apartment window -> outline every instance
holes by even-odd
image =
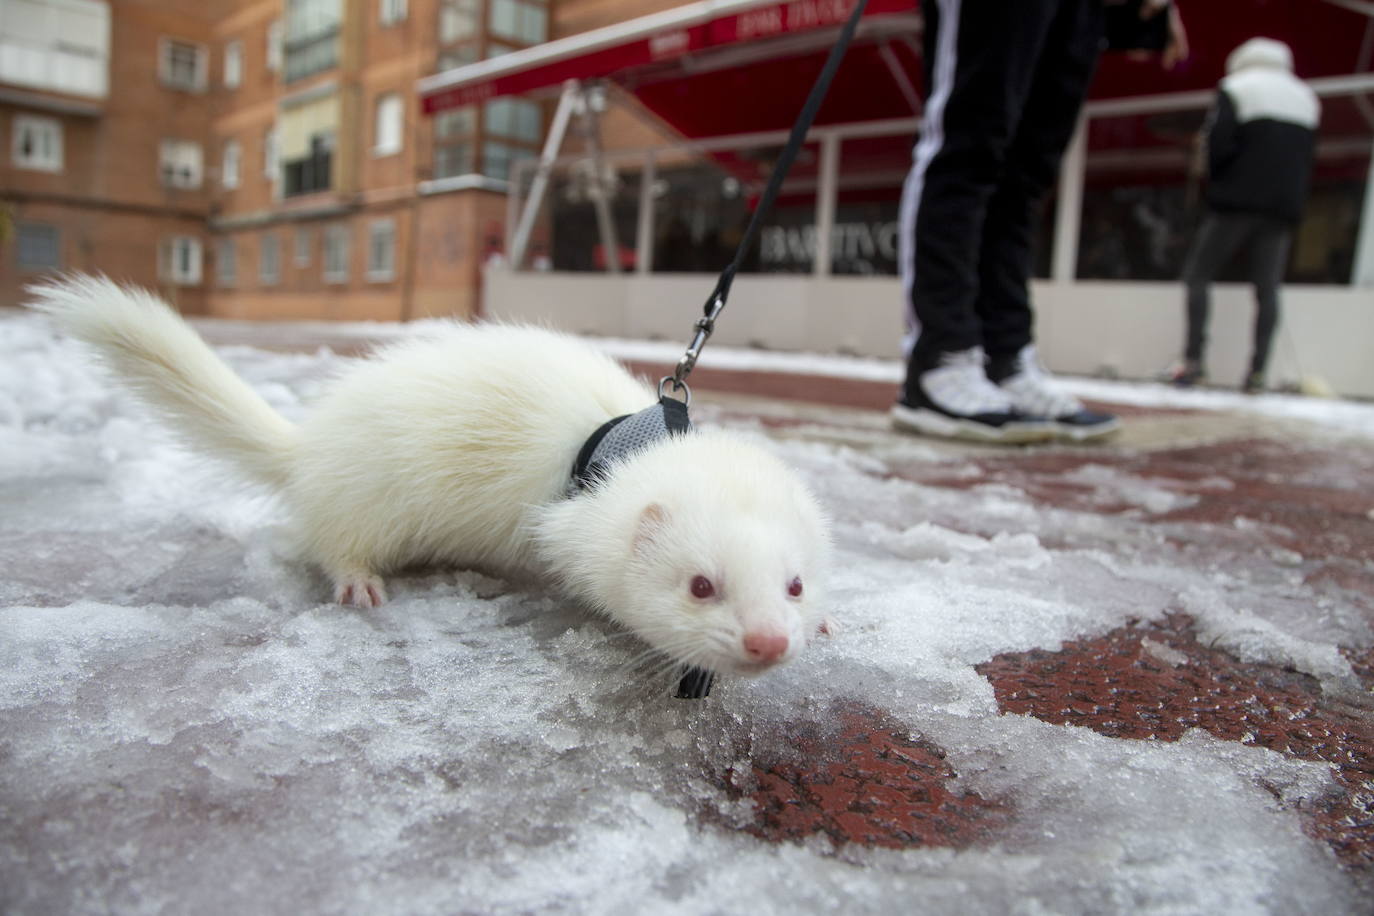
[[[162,82],[169,87],[182,90],[198,92],[204,90],[206,82],[207,56],[206,49],[201,45],[164,37],[161,41],[160,72]]]
[[[477,46],[475,42],[468,42],[460,46],[443,51],[438,55],[436,69],[442,71],[472,63],[478,60]]]
[[[203,166],[202,150],[199,144],[192,141],[172,140],[163,140],[160,149],[160,172],[163,186],[190,190],[201,186]]]
[[[533,150],[497,141],[486,141],[483,146],[483,166],[482,173],[489,177],[504,180],[509,179],[512,165],[519,159],[533,157],[535,154]]]
[[[274,126],[265,132],[263,140],[263,164],[264,174],[271,182],[277,182],[279,175],[278,146],[278,135],[277,130]]]
[[[439,15],[439,43],[444,45],[476,37],[480,18],[479,0],[441,0]]]
[[[193,286],[201,283],[202,265],[202,251],[200,239],[189,236],[174,236],[163,241],[159,248],[159,276],[163,281],[179,285]]]
[[[266,37],[266,66],[269,71],[276,72],[281,70],[283,65],[284,23],[280,20],[273,20],[268,27]]]
[[[285,51],[285,79],[291,82],[337,66],[339,38],[342,17],[341,0],[288,0],[286,12]]]
[[[63,164],[63,138],[61,122],[56,118],[25,115],[15,115],[12,121],[12,160],[14,165],[19,168],[56,172],[61,171]]]
[[[237,250],[235,241],[231,238],[222,238],[217,244],[216,263],[218,283],[220,287],[229,288],[235,286],[237,282]]]
[[[45,224],[20,222],[16,228],[16,253],[18,269],[24,271],[44,271],[61,269],[60,251],[61,247],[60,231],[57,227]]]
[[[259,263],[259,280],[262,285],[267,286],[276,285],[280,279],[280,247],[278,234],[274,233],[264,233],[260,238]]]
[[[294,235],[294,264],[298,267],[308,267],[311,260],[311,251],[313,240],[313,231],[308,227],[296,227]]]
[[[399,93],[389,93],[378,98],[375,113],[375,131],[373,155],[379,157],[399,153],[403,145],[403,128],[404,118],[403,99]]]
[[[283,196],[289,197],[327,190],[331,187],[331,180],[334,140],[332,131],[310,136],[307,156],[285,162],[283,172]]]
[[[375,220],[369,226],[369,237],[367,271],[368,280],[374,282],[386,282],[392,280],[394,275],[395,226],[394,219]]]
[[[241,40],[230,41],[225,47],[224,54],[224,64],[223,81],[225,86],[232,89],[240,86],[242,80],[243,62],[243,46]]]
[[[488,134],[538,145],[542,134],[542,110],[537,103],[511,97],[505,97],[488,102],[485,107],[486,129]]]
[[[407,0],[379,0],[379,23],[384,26],[391,25],[404,20],[407,14]]]
[[[104,0],[0,0],[0,83],[87,97],[102,98],[108,96],[110,46],[110,4]]]
[[[491,0],[489,26],[489,31],[495,36],[499,36],[528,45],[538,44],[546,40],[547,35],[548,13],[547,8],[541,3],[529,2],[525,0]]]
[[[434,177],[439,178],[470,174],[475,171],[474,152],[474,137],[476,129],[476,110],[471,106],[443,111],[434,117]]]
[[[331,225],[325,229],[323,243],[323,278],[328,283],[347,283],[349,274],[348,252],[349,242],[349,233],[347,225]]]
[[[238,188],[240,181],[241,155],[241,146],[237,140],[229,140],[224,145],[222,153],[221,174],[221,182],[223,187],[227,189]]]

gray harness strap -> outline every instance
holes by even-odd
[[[656,403],[636,413],[613,418],[597,429],[581,448],[573,468],[568,491],[570,497],[599,485],[612,465],[668,436],[685,433],[692,428],[684,402],[664,396]]]

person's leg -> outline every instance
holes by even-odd
[[[941,435],[971,435],[1000,440],[1045,438],[1045,428],[1018,428],[1024,418],[1010,407],[1009,399],[987,380],[982,364],[982,331],[975,310],[982,233],[988,202],[1000,178],[1054,12],[1063,0],[1027,0],[1011,6],[1003,0],[925,0],[927,100],[921,131],[904,188],[900,218],[900,264],[908,311],[908,369],[894,419],[900,426]]]
[[[1187,320],[1187,332],[1184,356],[1185,363],[1201,372],[1203,367],[1210,308],[1210,285],[1218,272],[1228,262],[1250,231],[1249,219],[1238,215],[1211,212],[1207,215],[1198,230],[1184,264],[1182,278],[1186,288]]]
[[[979,260],[979,286],[974,308],[982,324],[983,340],[990,361],[1012,358],[1032,341],[1033,316],[1028,286],[1032,265],[1034,235],[1046,193],[1058,178],[1061,156],[1071,138],[1099,56],[1102,36],[1102,10],[1100,0],[1064,0],[1052,21],[1021,118],[1006,157],[1005,168],[988,205]]]
[[[1257,306],[1251,363],[1244,387],[1249,391],[1262,389],[1273,335],[1279,319],[1279,290],[1286,267],[1291,237],[1291,227],[1283,222],[1265,219],[1255,228],[1250,245],[1250,275],[1255,288]]]
[[[1114,433],[1121,425],[1114,415],[1087,410],[1081,402],[1061,389],[1040,363],[1033,347],[1033,316],[1029,288],[1034,236],[1045,194],[1057,179],[1063,151],[1071,138],[1099,56],[1102,33],[1102,10],[1099,0],[1064,0],[1053,20],[1018,129],[1009,150],[1003,176],[989,203],[979,262],[980,285],[976,305],[988,358],[988,373],[1021,412],[1048,417],[1057,436],[1082,441]]]
[[[1062,0],[1029,0],[1009,5],[1003,0],[925,0],[928,89],[922,130],[904,188],[900,221],[901,270],[908,301],[908,318],[919,331],[912,348],[913,364],[918,371],[938,364],[939,355],[982,345],[982,332],[975,310],[979,281],[978,266],[987,205],[1001,177],[1054,12]]]

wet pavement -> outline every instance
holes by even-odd
[[[1292,664],[1243,658],[1192,599],[1150,608],[1064,640],[1018,651],[992,651],[970,666],[995,697],[997,721],[1018,716],[1132,746],[1184,744],[1198,735],[1329,768],[1330,784],[1316,797],[1261,783],[1276,808],[1292,815],[1357,890],[1374,890],[1374,635],[1374,441],[1333,428],[1262,413],[1096,403],[1125,417],[1125,429],[1107,444],[1016,448],[915,439],[891,430],[886,413],[894,386],[855,378],[702,366],[693,374],[694,410],[708,422],[753,428],[790,445],[819,444],[842,452],[865,484],[919,487],[944,540],[910,563],[927,561],[954,537],[985,538],[963,551],[971,556],[1018,534],[1018,516],[999,516],[998,494],[1013,493],[1036,515],[1068,521],[1035,529],[1033,548],[1107,558],[1094,589],[1112,588],[1110,560],[1122,543],[1143,544],[1206,581],[1241,581],[1245,612],[1260,622],[1291,618],[1313,628],[1270,643],[1295,645]],[[991,850],[1032,817],[984,771],[976,787],[951,759],[970,759],[911,724],[920,718],[871,701],[887,694],[880,683],[862,701],[839,700],[787,722],[720,730],[724,742],[743,742],[700,760],[687,753],[688,768],[711,786],[696,803],[694,827],[737,834],[766,847],[841,850]],[[366,331],[210,322],[197,324],[212,342],[295,352],[361,353],[375,340]],[[478,782],[460,746],[439,770],[447,793]],[[569,703],[573,722],[606,724],[605,710],[585,698]],[[852,549],[872,552],[916,529],[891,525]],[[578,737],[550,728],[543,739],[559,754],[578,754]],[[1333,632],[1367,634],[1337,643],[1338,658],[1311,665]],[[633,730],[653,738],[655,722],[671,747],[678,724],[654,721]],[[631,361],[631,368],[652,380],[666,374],[669,365]],[[503,747],[493,757],[522,774],[520,753]],[[743,700],[730,717],[770,713]],[[1073,901],[1074,871],[1068,869],[1059,900]],[[338,621],[329,621],[320,640],[332,646]],[[960,701],[935,706],[948,721]],[[1020,589],[1012,569],[1005,596]],[[546,841],[518,839],[526,852]],[[564,829],[577,818],[548,816]],[[651,715],[672,720],[656,701]],[[407,642],[392,644],[400,664]],[[404,770],[419,787],[428,777]],[[960,499],[985,501],[973,512]],[[537,810],[539,794],[521,796]],[[530,750],[528,764],[548,765]],[[40,835],[37,815],[28,836]]]
[[[965,491],[991,484],[1014,488],[1046,507],[1147,520],[1183,540],[1180,523],[1264,530],[1269,548],[1261,563],[1302,568],[1302,581],[1328,600],[1350,603],[1374,625],[1374,444],[1306,424],[1183,409],[1090,402],[1127,420],[1123,433],[1100,445],[1005,447],[925,440],[936,455],[966,459],[893,465],[896,475],[929,486]],[[1000,711],[1083,728],[1124,740],[1174,741],[1192,727],[1229,740],[1331,765],[1338,787],[1302,813],[1305,824],[1361,880],[1374,886],[1374,646],[1340,646],[1364,690],[1327,697],[1316,679],[1290,667],[1248,663],[1201,643],[1190,616],[1180,612],[1030,652],[998,655],[976,668],[993,685]],[[943,845],[958,848],[992,836],[1010,814],[997,803],[960,790],[940,748],[901,737],[878,709],[843,709],[843,745],[838,761],[812,772],[786,762],[728,776],[732,787],[759,805],[758,835],[779,841],[822,832],[836,841],[886,847]],[[780,373],[706,369],[692,377],[703,401],[718,403],[726,416],[754,418],[777,434],[812,437],[878,449],[886,439],[906,437],[889,429],[884,415],[894,390],[886,383]],[[1179,503],[1177,508],[1142,514],[1137,500],[1116,498],[1104,469],[1148,480]],[[1196,562],[1207,565],[1235,560],[1196,536],[1189,545]],[[645,377],[659,377],[671,367],[641,362],[630,366]]]
[[[940,461],[889,462],[892,474],[928,486],[964,491],[992,484],[1015,488],[1045,506],[1146,521],[1186,541],[1178,523],[1265,530],[1270,550],[1263,562],[1302,568],[1302,581],[1330,600],[1352,603],[1374,625],[1374,443],[1294,421],[1167,407],[1088,402],[1127,420],[1122,433],[1099,445],[1013,447],[921,440]],[[1327,697],[1316,679],[1292,668],[1243,662],[1200,643],[1190,615],[1180,612],[1030,652],[998,655],[976,668],[994,687],[1000,711],[1085,728],[1122,740],[1173,741],[1194,727],[1223,739],[1272,749],[1297,759],[1324,761],[1332,767],[1338,787],[1302,814],[1312,835],[1326,843],[1345,865],[1374,883],[1374,645],[1341,646],[1364,691]],[[962,790],[940,747],[911,737],[876,708],[840,708],[840,742],[815,766],[818,736],[799,736],[796,758],[756,761],[750,771],[717,774],[728,795],[752,801],[758,814],[748,831],[771,841],[797,840],[818,833],[836,842],[880,847],[941,846],[959,848],[991,838],[1011,814],[1001,803]],[[894,393],[889,383],[803,373],[699,366],[690,378],[699,402],[727,422],[756,422],[775,436],[814,439],[869,450],[908,436],[891,430],[885,415]],[[288,351],[323,346],[351,356],[364,352],[372,341],[348,332],[275,333],[272,325],[206,323],[211,339]],[[1143,514],[1136,498],[1116,498],[1105,470],[1151,481],[1179,507]],[[1196,538],[1188,545],[1201,565],[1228,561],[1226,549]],[[627,359],[628,368],[651,381],[672,373],[672,364]]]

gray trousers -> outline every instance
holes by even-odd
[[[1255,288],[1257,304],[1250,372],[1263,374],[1268,359],[1272,337],[1279,318],[1279,289],[1286,265],[1292,230],[1291,224],[1276,218],[1253,214],[1213,212],[1208,214],[1199,229],[1185,263],[1183,277],[1187,290],[1187,339],[1185,358],[1202,364],[1210,306],[1210,284],[1216,275],[1242,247],[1248,250],[1248,275]]]

